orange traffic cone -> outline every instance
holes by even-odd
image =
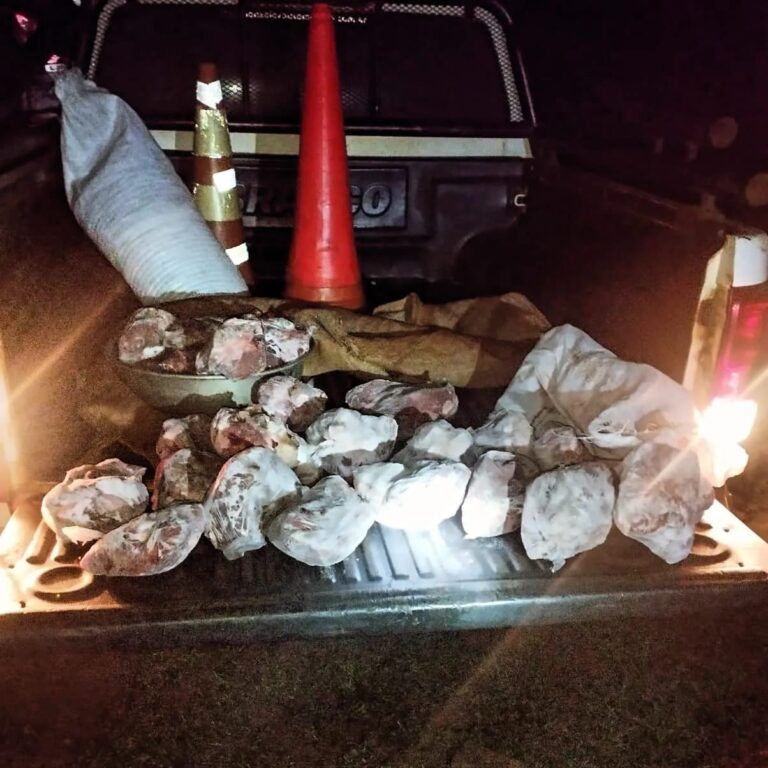
[[[223,97],[216,67],[213,63],[201,63],[198,69],[197,98],[193,155],[193,173],[194,177],[193,196],[200,212],[248,285],[253,286],[254,278],[245,241],[238,196],[236,188],[236,177],[231,158],[232,153],[226,113],[221,106]]]
[[[365,304],[354,240],[337,60],[331,11],[327,4],[319,3],[313,6],[310,23],[303,104],[295,228],[287,270],[285,296],[313,303],[325,303],[357,310]]]

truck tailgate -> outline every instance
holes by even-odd
[[[436,531],[413,534],[375,526],[353,556],[332,567],[311,569],[268,547],[234,562],[225,561],[205,540],[177,570],[158,576],[138,579],[92,577],[77,566],[78,553],[62,549],[40,518],[38,493],[20,504],[0,537],[0,645],[85,639],[144,644],[170,644],[205,641],[243,642],[262,637],[499,627],[528,623],[569,621],[621,615],[657,614],[725,607],[740,608],[766,599],[768,546],[718,502],[707,512],[696,536],[693,554],[681,565],[669,566],[614,530],[604,546],[574,558],[556,575],[526,557],[518,534],[487,540],[465,540],[457,520],[448,520]]]

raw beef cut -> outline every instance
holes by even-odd
[[[408,464],[421,460],[429,460],[446,459],[470,464],[472,460],[474,443],[472,435],[469,430],[455,427],[444,420],[439,420],[424,424],[417,428],[413,436],[402,450],[393,457],[393,461],[404,464]]]
[[[489,537],[497,536],[515,531],[520,527],[525,494],[526,480],[518,465],[515,455],[510,453],[492,450],[484,454],[473,468],[472,475],[461,510],[461,521],[468,538]]]
[[[306,491],[298,502],[276,516],[265,528],[266,535],[270,542],[287,555],[308,565],[327,566],[337,563],[349,556],[363,540],[374,521],[372,510],[343,479],[337,476],[331,476],[323,479],[312,488]]]
[[[397,436],[397,422],[389,416],[376,416],[362,415],[354,410],[339,408],[324,413],[307,429],[306,436],[313,461],[329,474],[337,474],[348,479],[357,467],[386,460],[392,453]]]
[[[62,542],[84,542],[93,540],[143,513],[148,505],[149,493],[142,480],[146,470],[142,467],[127,464],[117,459],[109,459],[94,465],[85,465],[68,470],[64,480],[49,491],[42,500],[42,517]]]
[[[528,450],[532,437],[532,427],[526,416],[518,411],[498,411],[491,415],[484,425],[471,431],[479,454],[490,449],[515,452]]]
[[[296,326],[290,320],[283,318],[264,319],[264,338],[266,346],[267,368],[274,368],[294,361],[308,352],[310,348],[311,336],[309,332]]]
[[[586,442],[577,432],[574,427],[565,421],[556,411],[544,410],[534,419],[533,428],[532,452],[537,463],[543,471],[566,465],[590,461],[592,457],[587,447]]]
[[[143,514],[106,534],[82,557],[80,564],[83,569],[96,575],[117,576],[146,576],[159,574],[171,570],[184,561],[199,541],[205,528],[205,513],[202,504],[177,504],[154,512]]]
[[[354,485],[361,497],[371,505],[376,521],[385,526],[407,530],[422,530],[434,528],[441,522],[455,515],[462,503],[471,472],[464,464],[448,461],[421,461],[408,466],[393,462],[375,464],[357,469],[354,474]]]
[[[702,481],[697,457],[693,451],[682,451],[665,444],[650,442],[642,445],[629,454],[622,463],[618,495],[613,517],[619,530],[627,536],[640,542],[668,563],[680,562],[690,553],[694,537],[695,527],[705,511],[714,501],[712,487]]]
[[[199,352],[197,358],[197,374],[219,374],[231,379],[243,379],[265,370],[267,366],[267,351],[264,339],[264,326],[262,320],[254,316],[246,316],[239,318],[231,318],[226,320],[217,328],[209,345]]]
[[[243,556],[246,552],[263,547],[266,543],[261,523],[299,500],[301,485],[295,473],[271,451],[262,447],[252,447],[226,461],[207,497],[208,524],[206,535],[214,546],[223,552],[226,558],[231,560]]]
[[[364,413],[391,416],[398,422],[399,438],[405,439],[411,436],[419,425],[431,421],[448,418],[456,414],[458,401],[454,387],[449,384],[442,386],[416,386],[383,379],[376,379],[354,387],[346,394],[346,403],[349,407]]]
[[[163,354],[168,347],[167,338],[167,332],[177,321],[174,315],[164,310],[147,306],[134,312],[122,332],[118,342],[119,359],[125,363],[131,364],[158,357]]]
[[[269,416],[258,405],[239,410],[226,408],[219,410],[212,421],[211,430],[211,441],[216,452],[223,457],[228,458],[251,446],[259,446],[274,451],[290,468],[295,469],[304,483],[310,484],[317,480],[321,472],[319,462],[313,458],[311,449],[303,438],[293,432],[281,421]]]
[[[211,425],[211,418],[202,414],[195,414],[180,418],[171,418],[163,422],[161,434],[156,445],[156,451],[161,460],[166,458],[174,452],[183,448],[188,448],[196,450],[210,452],[213,448],[210,437]]]
[[[162,460],[156,469],[152,507],[155,511],[176,502],[203,502],[209,488],[215,479],[222,464],[222,459],[215,455],[187,448],[183,448]]]
[[[600,462],[589,462],[556,469],[538,476],[528,487],[524,502],[521,526],[522,539],[526,552],[531,559],[551,560],[553,571],[563,567],[566,559],[597,546],[605,541],[611,527],[615,493],[612,472]]]
[[[302,432],[312,423],[316,420],[325,409],[327,402],[327,395],[321,389],[290,376],[273,376],[259,386],[257,394],[257,402],[265,413],[286,423],[289,428],[297,432]]]

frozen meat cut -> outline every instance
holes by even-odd
[[[166,458],[176,451],[185,448],[210,452],[213,448],[210,437],[211,425],[211,418],[203,414],[195,414],[184,417],[167,419],[163,422],[161,434],[156,444],[156,452],[161,460]]]
[[[266,346],[267,368],[273,368],[292,362],[309,352],[311,341],[311,336],[309,332],[296,326],[293,322],[285,318],[271,318],[263,320],[264,338]]]
[[[376,521],[385,526],[406,530],[424,530],[434,528],[441,522],[455,515],[462,503],[471,472],[464,464],[448,461],[420,461],[408,466],[393,462],[374,464],[357,469],[354,474],[354,486],[363,499],[371,504]]]
[[[318,482],[313,488],[306,490],[300,500],[273,518],[264,531],[270,542],[287,555],[308,565],[327,566],[337,563],[351,555],[363,540],[374,521],[372,510],[340,476],[329,476]]]
[[[449,422],[442,420],[426,423],[417,428],[414,434],[402,450],[393,457],[393,461],[406,464],[421,460],[430,460],[445,459],[470,464],[473,457],[473,449],[474,443],[472,435],[469,430],[452,426]]]
[[[518,464],[516,457],[512,453],[492,450],[482,455],[474,467],[461,510],[461,518],[462,526],[468,538],[491,537],[512,532],[520,528],[525,493],[526,479]]]
[[[419,425],[428,422],[452,417],[458,409],[458,400],[454,387],[449,384],[443,386],[411,385],[383,379],[376,379],[356,386],[346,394],[346,404],[351,408],[367,414],[387,415],[395,418],[398,424],[400,439],[409,438]]]
[[[515,452],[528,450],[532,439],[532,427],[526,415],[516,410],[494,412],[482,426],[471,430],[478,454],[488,450],[498,450]]]
[[[246,378],[267,369],[267,350],[264,338],[264,324],[260,318],[253,316],[227,319],[216,329],[210,342],[197,356],[197,374],[218,374],[234,380]]]
[[[208,525],[206,535],[214,546],[223,552],[226,558],[231,560],[243,556],[246,552],[263,547],[266,542],[262,529],[262,523],[298,500],[302,487],[295,473],[271,451],[262,447],[252,447],[230,458],[221,469],[207,497]]]
[[[135,311],[123,329],[118,342],[118,354],[121,362],[131,364],[159,357],[170,347],[168,340],[168,332],[177,321],[174,315],[162,309],[150,307],[146,307]]]
[[[561,466],[589,461],[593,458],[586,446],[586,441],[577,433],[576,429],[561,417],[556,411],[544,410],[533,421],[532,454],[540,468],[544,471]]]
[[[592,461],[584,464],[567,466],[544,473],[531,482],[526,491],[521,524],[522,539],[526,552],[531,559],[551,561],[553,570],[560,569],[568,558],[593,548],[604,542],[611,528],[615,493],[612,473],[604,464]]]
[[[655,554],[668,563],[677,563],[687,557],[692,548],[696,524],[714,500],[711,486],[702,481],[696,454],[692,450],[683,451],[662,443],[650,442],[640,446],[627,456],[622,463],[619,486],[614,515],[615,524],[623,534],[642,543]]]
[[[261,406],[256,405],[241,410],[226,408],[220,409],[214,417],[211,426],[211,441],[216,452],[221,456],[228,458],[251,446],[260,446],[275,452],[289,467],[296,470],[303,482],[310,484],[318,479],[321,472],[319,464],[314,458],[311,449],[303,438],[292,431],[281,421],[268,415],[261,410]]]
[[[104,535],[82,558],[80,564],[83,569],[95,575],[136,577],[160,574],[175,568],[184,561],[198,543],[205,528],[205,513],[202,504],[177,504],[157,511],[143,514]]]
[[[64,480],[53,488],[44,496],[41,507],[43,519],[61,541],[82,543],[99,538],[104,534],[143,513],[149,501],[149,493],[142,480],[146,470],[142,467],[127,464],[118,459],[108,459],[95,465],[90,464],[71,469],[66,474]]]
[[[306,438],[313,461],[329,474],[337,474],[348,479],[357,467],[383,461],[391,456],[397,437],[398,430],[396,421],[388,416],[363,415],[354,410],[339,408],[325,412],[306,430]]]
[[[257,402],[265,413],[274,418],[283,421],[291,429],[297,432],[302,432],[312,423],[316,420],[325,409],[327,402],[327,395],[321,389],[290,376],[272,376],[259,386],[257,394]]]
[[[161,461],[156,470],[154,488],[152,499],[152,508],[157,510],[176,502],[203,502],[209,488],[215,479],[223,461],[219,456],[183,447]]]

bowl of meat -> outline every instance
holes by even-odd
[[[254,388],[264,380],[278,374],[300,377],[312,346],[311,333],[285,318],[248,314],[230,318],[208,317],[180,318],[161,308],[148,307],[135,311],[123,328],[119,338],[109,351],[119,378],[140,398],[150,406],[172,415],[199,413],[213,414],[223,407],[239,407],[251,405]]]

